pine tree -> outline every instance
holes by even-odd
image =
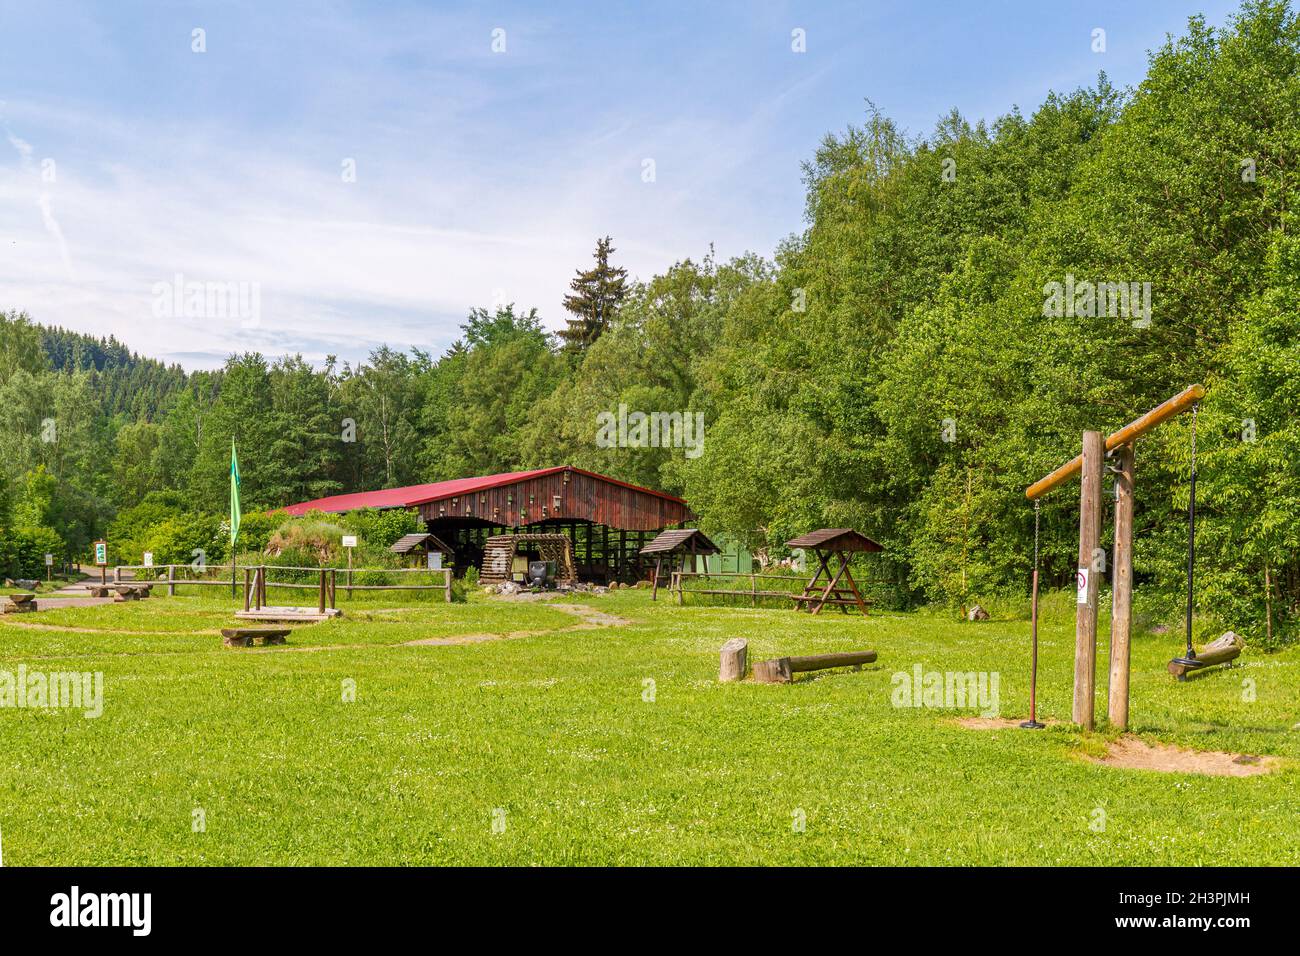
[[[611,267],[609,257],[615,250],[609,236],[598,240],[594,256],[596,263],[593,269],[579,270],[570,284],[572,292],[563,302],[564,308],[575,316],[559,334],[567,349],[577,352],[585,351],[608,328],[613,317],[626,296],[627,269]]]

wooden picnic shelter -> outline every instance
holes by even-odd
[[[709,556],[721,553],[721,549],[698,529],[664,530],[641,550],[640,554],[655,561],[652,582],[652,600],[656,600],[663,565],[666,559],[671,580],[674,571],[686,572],[688,558],[693,568],[699,555]]]
[[[816,616],[827,604],[837,606],[846,613],[849,606],[856,606],[864,616],[868,613],[867,603],[860,593],[851,573],[849,565],[854,554],[883,551],[881,545],[853,529],[838,528],[834,529],[822,529],[797,537],[786,542],[789,548],[800,548],[817,559],[817,568],[800,595],[791,595],[797,606]]]

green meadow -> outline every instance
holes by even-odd
[[[983,672],[997,676],[999,715],[1021,719],[1028,711],[1029,625],[1010,616],[973,624],[934,614],[806,615],[791,611],[652,602],[644,590],[537,603],[515,603],[473,595],[467,603],[346,601],[342,619],[296,628],[283,648],[223,648],[218,629],[232,623],[233,600],[209,593],[0,618],[0,672],[103,672],[103,713],[93,720],[72,709],[0,708],[0,830],[5,865],[267,865],[870,864],[1295,865],[1299,862],[1300,648],[1267,655],[1248,648],[1236,665],[1179,684],[1163,670],[1180,637],[1138,633],[1133,645],[1132,734],[1146,742],[1277,757],[1274,773],[1249,777],[1217,777],[1116,768],[1094,762],[1113,737],[1102,722],[1091,735],[1069,726],[1074,624],[1068,613],[1053,613],[1041,624],[1040,717],[1061,722],[1041,731],[968,729],[956,723],[980,708],[896,707],[900,671]],[[718,684],[718,648],[734,636],[749,638],[751,659],[874,647],[880,659],[864,668],[803,674],[792,685]],[[1105,715],[1105,644],[1098,651],[1098,715]]]

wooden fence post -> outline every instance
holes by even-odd
[[[170,563],[167,567],[168,597],[174,597],[176,593],[175,574],[175,566]]]
[[[326,608],[326,571],[321,568],[319,579],[318,602],[318,613],[324,615]]]
[[[1127,730],[1129,710],[1130,644],[1132,609],[1132,548],[1134,497],[1134,445],[1128,444],[1115,450],[1114,454],[1117,467],[1112,572],[1113,602],[1112,606],[1108,714],[1111,725],[1120,730]]]
[[[256,585],[256,581],[252,577],[253,572],[251,568],[245,567],[243,594],[243,603],[245,612],[251,611],[251,603],[253,590]]]
[[[453,596],[452,587],[452,580],[453,576],[452,569],[444,569],[445,590],[444,591],[446,603],[452,603]]]
[[[1088,730],[1094,730],[1097,609],[1099,575],[1095,560],[1100,538],[1102,502],[1102,476],[1104,468],[1104,439],[1099,431],[1085,431],[1083,435],[1079,549],[1078,553],[1076,637],[1072,721]]]

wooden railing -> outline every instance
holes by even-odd
[[[806,582],[805,578],[789,575],[767,574],[759,572],[701,572],[673,571],[669,590],[676,594],[678,605],[683,603],[685,593],[749,597],[752,606],[756,607],[759,598],[780,598],[793,599],[801,592]],[[747,590],[743,588],[711,588],[685,587],[687,580],[728,579],[747,580],[750,586]],[[757,585],[759,580],[778,580],[790,582],[792,591],[760,590]]]
[[[318,591],[318,604],[323,612],[325,600],[333,608],[340,572],[344,577],[343,591],[350,598],[353,591],[443,591],[447,602],[452,602],[453,569],[395,568],[347,568],[270,565],[205,565],[198,567],[188,564],[149,565],[120,565],[113,568],[114,582],[120,582],[122,571],[166,572],[167,594],[174,597],[178,586],[232,586],[232,573],[244,570],[244,592],[246,608],[250,601],[250,589],[254,588],[264,605],[267,587]],[[397,575],[414,573],[442,576],[442,582],[431,584],[354,584],[355,576],[369,574]],[[277,571],[307,573],[320,576],[314,581],[269,581],[269,576]],[[177,576],[178,569],[183,574],[187,569],[201,574],[222,573],[220,577],[203,578]]]

